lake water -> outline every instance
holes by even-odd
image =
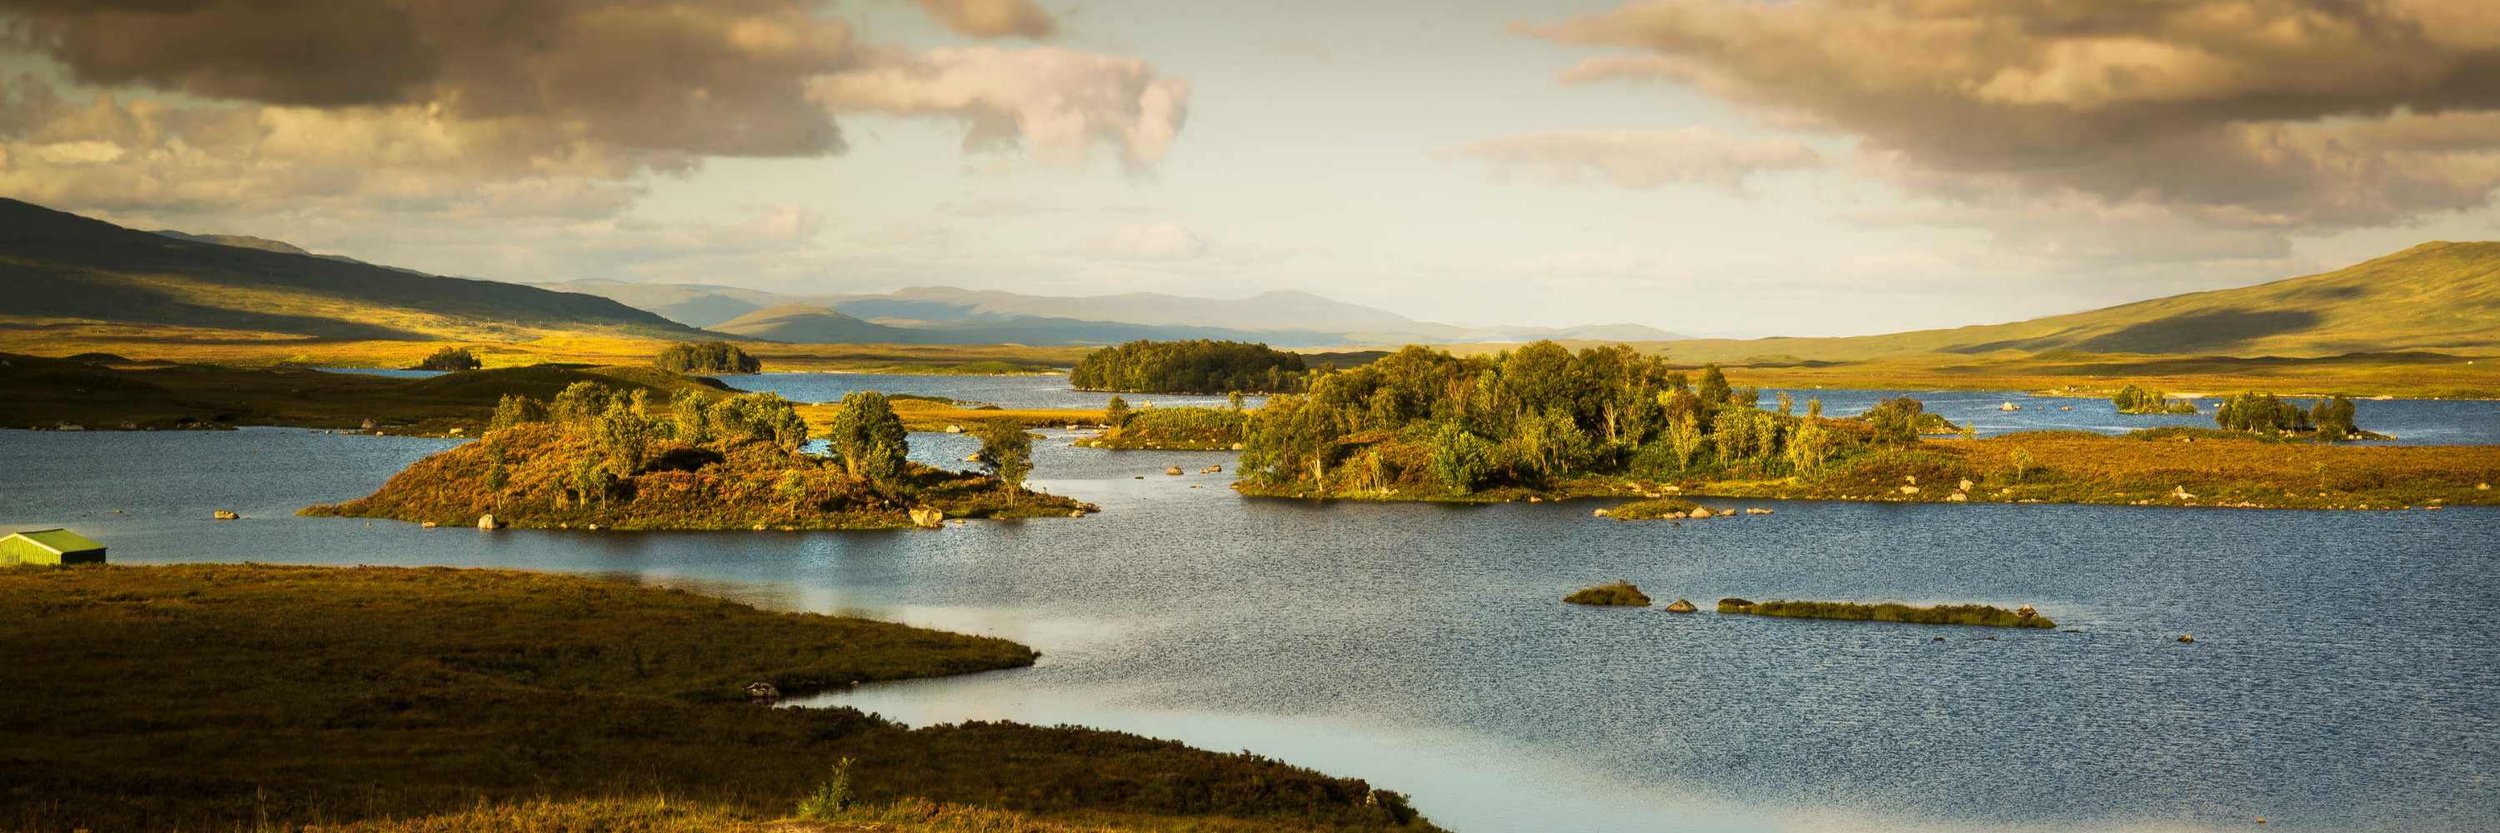
[[[1244,500],[1198,468],[1230,454],[1098,451],[1037,442],[1037,486],[1102,504],[1099,516],[889,532],[645,534],[456,529],[290,515],[298,506],[356,496],[449,441],[253,428],[234,432],[76,433],[0,431],[0,528],[68,525],[109,544],[116,563],[218,561],[519,567],[636,577],[784,608],[845,612],[1018,640],[1044,652],[1034,669],[863,688],[827,698],[915,723],[997,719],[1099,726],[1260,753],[1410,793],[1427,815],[1455,831],[2242,830],[2266,816],[2272,829],[2303,831],[2479,831],[2500,825],[2500,644],[2482,618],[2500,603],[2500,511],[2341,513],[2111,507],[1769,503],[1778,514],[1671,526],[1591,519],[1592,502],[1465,507]],[[1572,607],[1557,600],[1573,588],[1623,577],[1660,598],[1776,597],[2034,604],[2065,627],[2049,632],[1775,620]],[[916,459],[955,462],[972,447],[962,436],[913,434]],[[247,519],[211,522],[220,507]]]

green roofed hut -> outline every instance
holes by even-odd
[[[106,546],[71,531],[57,528],[16,532],[0,538],[0,566],[37,565],[99,564],[106,562]]]

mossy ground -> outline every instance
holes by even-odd
[[[1092,826],[1154,830],[1363,830],[1418,824],[1395,795],[1275,762],[1109,732],[982,722],[911,730],[850,709],[775,709],[744,703],[746,683],[771,680],[791,695],[868,680],[933,676],[1029,665],[1034,652],[1013,643],[841,617],[769,612],[693,594],[601,579],[487,570],[194,565],[0,570],[0,621],[11,622],[10,662],[0,663],[0,684],[15,704],[0,715],[0,828],[15,830],[276,830],[317,823],[370,831],[541,830],[699,830],[786,818],[842,757],[852,759],[853,793],[864,809],[954,804],[1014,815],[922,812],[916,826],[842,815],[818,830],[1054,830]]]

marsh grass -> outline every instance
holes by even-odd
[[[1775,600],[1756,603],[1732,598],[1721,600],[1717,608],[1721,614],[1854,621],[1871,621],[1922,624],[2054,629],[2056,623],[2043,616],[2022,616],[2015,611],[1986,605],[1968,604],[1921,607],[1895,603],[1866,604],[1849,602]]]
[[[1584,588],[1568,595],[1562,600],[1568,603],[1593,606],[1624,606],[1647,607],[1652,600],[1635,585],[1627,581],[1617,581]]]
[[[745,703],[744,684],[762,679],[793,695],[865,682],[1027,666],[1034,652],[1009,642],[842,617],[771,612],[679,591],[580,577],[483,570],[196,565],[0,571],[0,621],[11,622],[10,662],[0,663],[0,684],[15,704],[0,714],[0,828],[29,831],[286,829],[316,823],[363,831],[744,829],[739,823],[785,817],[845,757],[855,804],[835,817],[864,830],[1015,830],[1000,815],[927,809],[962,804],[1049,820],[1134,819],[1146,830],[1351,830],[1393,827],[1413,818],[1396,795],[1244,754],[1219,754],[1120,733],[983,722],[912,730],[847,708],[775,709]],[[919,827],[866,827],[894,807],[918,807]]]
[[[1159,407],[1134,410],[1124,424],[1076,443],[1084,447],[1118,450],[1226,450],[1245,439],[1248,421],[1245,412],[1223,408]]]

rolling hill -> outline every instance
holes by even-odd
[[[1847,338],[1785,338],[1676,341],[1668,347],[1673,354],[1698,360],[1741,361],[1749,357],[1784,357],[1807,360],[1846,361],[1916,354],[1981,355],[2005,352],[2188,355],[2246,357],[2322,357],[2361,353],[2433,351],[2485,354],[2500,350],[2500,242],[2431,242],[2335,271],[2238,288],[2176,295],[2095,310],[2010,323]]]
[[[511,283],[443,277],[307,253],[276,241],[165,234],[131,229],[19,201],[0,198],[0,326],[21,329],[103,325],[133,327],[187,339],[276,338],[515,341],[555,332],[608,334],[665,338],[700,336],[699,332],[662,317],[597,296],[558,292]]]

